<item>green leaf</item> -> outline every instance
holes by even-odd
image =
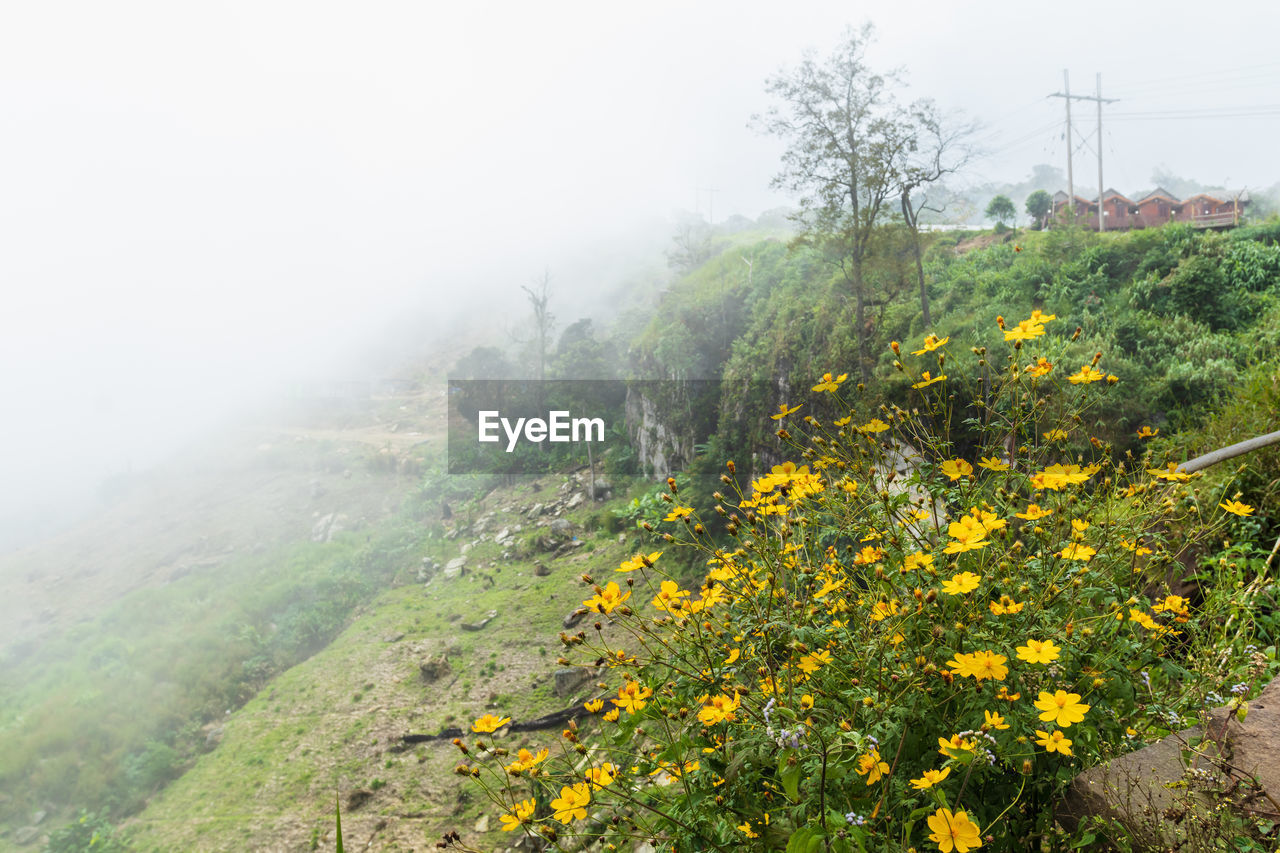
[[[340,811],[340,807],[337,793],[335,793],[335,812],[336,834],[336,849],[337,853],[344,853],[344,848],[342,835]]]
[[[792,764],[791,760],[794,755],[794,750],[787,749],[783,751],[779,758],[778,773],[786,794],[794,802],[799,801],[798,786],[802,771],[798,762]]]

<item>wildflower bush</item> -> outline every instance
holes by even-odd
[[[1023,850],[1071,844],[1053,825],[1053,805],[1065,785],[1082,769],[1179,728],[1213,702],[1242,704],[1259,669],[1249,608],[1265,579],[1246,575],[1240,563],[1214,563],[1194,599],[1171,592],[1181,545],[1220,535],[1227,519],[1253,511],[1230,495],[1201,493],[1194,475],[1113,452],[1088,429],[1126,390],[1097,355],[1078,355],[1078,336],[1045,334],[1054,317],[1037,312],[1018,325],[1000,323],[1001,348],[951,355],[948,339],[931,336],[908,355],[893,343],[895,366],[909,376],[918,406],[869,411],[846,376],[825,375],[812,392],[833,397],[846,414],[828,424],[804,415],[803,402],[791,401],[776,412],[777,433],[796,459],[741,484],[730,461],[714,504],[729,538],[715,540],[678,484],[669,480],[663,549],[635,555],[608,577],[583,577],[598,622],[564,641],[563,663],[601,666],[600,692],[585,706],[593,718],[554,737],[506,735],[508,718],[485,715],[456,745],[464,755],[457,771],[473,777],[497,806],[503,830],[533,835],[555,849],[631,850],[644,840],[671,851]],[[700,589],[666,573],[663,555],[670,548],[699,548],[708,564]],[[977,389],[974,400],[956,401],[951,384]],[[954,448],[978,447],[967,459]]]

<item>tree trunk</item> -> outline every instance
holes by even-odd
[[[864,294],[861,279],[861,264],[855,261],[855,281],[854,285],[856,305],[856,329],[858,344],[858,358],[861,380],[864,385],[870,383],[870,375],[868,351],[868,332],[866,326]]]
[[[917,271],[922,311],[923,327],[927,333],[932,330],[928,296],[922,262],[922,256],[919,239],[918,224],[909,203],[909,195],[904,192],[901,202],[904,219],[910,230],[913,250]]]

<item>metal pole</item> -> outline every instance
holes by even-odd
[[[1075,216],[1075,200],[1072,165],[1072,150],[1073,146],[1071,116],[1070,106],[1071,100],[1069,88],[1069,81],[1068,70],[1064,69],[1064,101],[1066,105],[1067,163],[1068,191],[1068,199],[1071,221],[1074,222]]]
[[[1099,194],[1098,215],[1098,228],[1099,232],[1105,231],[1105,219],[1103,207],[1104,190],[1103,175],[1102,101],[1101,90],[1101,76],[1099,71],[1096,77],[1097,121],[1097,143]]]

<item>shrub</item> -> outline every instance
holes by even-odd
[[[860,425],[849,414],[828,423],[793,415],[776,423],[777,435],[804,464],[786,463],[743,485],[730,462],[714,511],[727,520],[728,543],[715,542],[679,483],[668,481],[667,543],[702,552],[709,568],[700,589],[685,589],[657,553],[625,562],[611,579],[586,578],[600,622],[564,641],[562,664],[605,660],[613,675],[609,690],[586,704],[601,723],[567,728],[556,742],[512,753],[501,745],[505,718],[481,717],[458,772],[475,777],[501,812],[502,828],[541,836],[562,849],[579,849],[598,837],[606,849],[627,849],[634,839],[649,839],[671,850],[828,851],[989,848],[1024,851],[1060,841],[1051,815],[1056,796],[1081,769],[1175,730],[1258,672],[1249,610],[1262,585],[1245,576],[1247,562],[1213,562],[1195,600],[1172,593],[1181,549],[1223,530],[1227,512],[1248,513],[1220,492],[1199,493],[1189,474],[1113,452],[1085,426],[1126,392],[1096,356],[1087,364],[1065,358],[1072,342],[1044,335],[1052,316],[1036,314],[1016,327],[999,321],[1006,340],[1001,354],[978,347],[960,363],[937,337],[895,362],[917,393],[912,411],[890,406]],[[961,459],[947,427],[963,413],[982,443]],[[978,389],[967,410],[953,414],[953,385]],[[844,385],[835,380],[814,387],[849,406]]]

